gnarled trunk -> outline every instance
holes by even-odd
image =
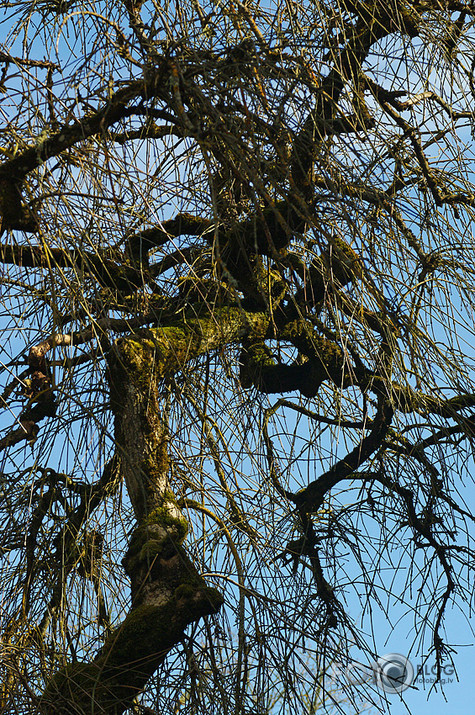
[[[111,353],[108,372],[111,391],[111,403],[115,418],[115,432],[117,454],[138,524],[131,537],[123,565],[131,580],[132,602],[129,614],[110,636],[92,663],[71,663],[56,674],[48,686],[41,703],[42,712],[58,715],[74,713],[88,714],[107,713],[118,715],[129,707],[133,698],[141,693],[150,677],[173,647],[180,641],[187,626],[206,615],[216,613],[224,602],[221,593],[207,585],[196,569],[182,545],[187,533],[187,524],[169,487],[168,433],[158,401],[157,384],[161,374],[157,371],[156,348],[152,341],[135,337],[118,342]]]

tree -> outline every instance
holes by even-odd
[[[359,0],[291,2],[207,2],[12,0],[3,7],[5,39],[0,55],[2,115],[0,182],[3,347],[2,528],[2,712],[83,713],[164,712],[302,712],[330,662],[343,657],[350,639],[365,646],[345,601],[352,584],[364,608],[381,602],[381,592],[411,605],[421,652],[435,657],[439,670],[450,651],[443,627],[447,606],[471,601],[474,554],[468,534],[473,518],[464,501],[464,486],[470,474],[475,414],[473,356],[473,186],[474,10],[469,0]]]

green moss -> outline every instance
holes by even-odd
[[[338,236],[334,236],[332,239],[331,264],[332,273],[343,286],[357,278],[361,277],[362,271],[360,258],[345,240]]]
[[[152,561],[157,557],[162,557],[167,558],[171,549],[166,547],[174,544],[173,541],[164,528],[154,528],[155,525],[139,526],[133,533],[127,553],[123,560],[123,564],[128,574],[132,575],[143,566],[148,569]]]
[[[49,715],[53,712],[57,715],[72,715],[76,713],[83,713],[88,715],[94,712],[94,703],[100,695],[96,690],[102,690],[98,686],[100,678],[100,669],[96,663],[83,663],[78,662],[67,664],[53,676],[45,689],[40,702],[40,712]]]
[[[257,367],[269,367],[274,366],[276,362],[273,356],[272,350],[264,343],[254,343],[249,347],[248,352],[249,360]]]
[[[157,652],[157,646],[169,639],[176,627],[173,621],[173,614],[176,609],[174,599],[169,604],[162,606],[157,606],[149,604],[142,604],[133,609],[115,632],[109,638],[104,645],[100,659],[108,670],[112,668],[127,664]]]
[[[162,557],[168,553],[165,546],[169,539],[167,535],[163,540],[157,539],[148,539],[143,545],[140,551],[137,555],[137,562],[141,563],[145,562],[150,563],[157,557]]]
[[[182,583],[175,589],[174,593],[174,597],[178,600],[185,598],[191,598],[196,590],[192,584],[188,583]]]
[[[281,337],[289,341],[301,352],[313,360],[320,362],[330,376],[341,376],[341,371],[344,364],[344,356],[340,347],[332,341],[316,333],[312,325],[306,321],[302,320],[295,320],[288,324],[282,332]]]
[[[165,428],[158,415],[153,421],[150,408],[148,413],[143,414],[142,425],[142,432],[144,441],[152,452],[151,454],[141,461],[140,468],[146,478],[147,500],[147,509],[151,509],[156,499],[156,494],[160,495],[165,476],[169,471],[168,439],[165,432]]]
[[[164,527],[158,524],[142,525],[136,529],[131,539],[129,548],[123,560],[124,567],[133,581],[139,584],[143,581],[151,582],[158,578],[162,583],[168,583],[169,588],[173,588],[183,581],[194,584],[201,583],[201,579],[183,550],[181,543],[186,533],[186,521],[182,527],[182,532],[178,534],[176,528]]]
[[[256,342],[243,349],[241,356],[240,383],[245,388],[249,387],[258,382],[264,370],[274,367],[277,363],[270,348],[263,342]]]
[[[145,525],[157,524],[169,530],[171,526],[173,529],[173,537],[181,544],[184,540],[188,531],[188,523],[184,517],[171,514],[169,508],[162,506],[154,509],[147,515],[143,523]],[[173,504],[175,500],[173,496]]]
[[[240,307],[224,306],[215,309],[202,316],[197,316],[195,309],[185,312],[181,312],[174,322],[168,322],[166,327],[145,329],[127,338],[119,338],[115,344],[116,349],[109,354],[109,364],[113,391],[112,400],[114,411],[120,414],[123,398],[123,384],[131,383],[143,391],[150,387],[150,381],[160,379],[168,372],[176,372],[192,358],[230,341],[238,340],[247,335],[253,338],[260,338],[266,335],[270,321],[269,315],[265,313],[244,314]]]
[[[132,337],[131,338],[123,339],[118,344],[120,351],[120,362],[122,367],[133,380],[135,384],[143,387],[147,387],[153,375],[157,347],[152,340],[144,338],[137,339]]]

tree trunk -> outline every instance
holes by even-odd
[[[132,602],[129,614],[111,635],[92,662],[69,664],[55,675],[42,698],[41,712],[59,715],[104,713],[120,715],[142,691],[150,677],[173,647],[180,641],[187,626],[204,616],[216,613],[223,603],[223,597],[216,589],[208,587],[187,555],[182,545],[187,533],[187,524],[169,487],[168,433],[159,405],[157,384],[160,377],[157,348],[151,340],[136,338],[119,341],[110,355],[108,375],[111,393],[111,403],[115,418],[115,434],[118,456],[138,525],[132,535],[123,565],[131,580]]]

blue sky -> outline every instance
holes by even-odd
[[[448,680],[443,693],[433,691],[428,701],[429,685],[406,691],[404,697],[407,709],[396,696],[388,696],[391,703],[388,709],[391,715],[401,715],[409,710],[420,715],[441,715],[449,712],[453,715],[467,715],[471,708],[470,697],[475,666],[474,638],[468,622],[456,609],[447,611],[446,622],[447,642],[454,647],[453,657],[456,665],[458,681],[454,673],[446,675]],[[411,615],[393,603],[390,609],[391,622],[376,608],[373,613],[373,624],[371,632],[367,618],[363,619],[362,628],[367,632],[376,652],[381,655],[391,652],[405,654],[411,653],[415,638],[418,634],[413,632]],[[349,597],[349,613],[357,623],[361,607],[358,601]],[[472,483],[468,485],[465,491],[465,497],[469,506],[475,503],[475,488]],[[356,579],[359,575],[356,570],[348,574]],[[5,362],[9,362],[10,354],[0,357]],[[0,425],[3,427],[12,424],[8,419]],[[353,715],[353,711],[348,707],[348,715]],[[428,663],[429,667],[434,663],[429,659]]]

